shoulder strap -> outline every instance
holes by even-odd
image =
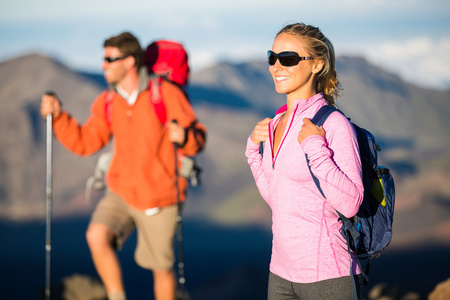
[[[108,90],[106,91],[105,100],[105,116],[108,126],[110,127],[112,123],[112,101],[114,97],[114,92],[110,90]]]
[[[320,108],[315,115],[311,120],[311,122],[318,126],[322,126],[330,114],[336,111],[342,112],[334,106],[325,105]],[[336,211],[343,222],[347,224],[345,229],[346,233],[348,231],[353,240],[355,246],[358,244],[359,237],[360,235],[356,228],[352,226],[351,220],[342,215],[337,209]],[[307,165],[311,175],[319,191],[324,198],[326,198],[320,186],[319,180],[313,173],[310,166],[308,157],[305,152],[305,156],[307,161]]]
[[[336,107],[328,105],[325,105],[320,108],[311,120],[311,122],[320,127],[325,122],[329,115],[335,111],[339,111]]]
[[[324,105],[319,109],[311,120],[312,123],[318,126],[322,126],[330,114],[335,111],[338,111],[338,109],[332,106],[326,105]],[[325,198],[325,196],[320,186],[319,180],[313,173],[310,166],[309,161],[306,152],[305,155],[307,161],[307,165],[313,179],[319,191],[324,198]]]
[[[343,223],[341,230],[342,231],[347,243],[347,250],[349,254],[352,253],[350,244],[356,248],[359,243],[360,235],[359,231],[353,226],[353,222],[349,219],[336,210],[336,211]],[[330,114],[336,111],[341,111],[335,107],[327,105],[323,105],[317,112],[311,120],[311,122],[318,126],[322,126]],[[352,291],[353,299],[355,300],[359,299],[358,296],[356,283],[353,274],[352,268],[352,264],[350,264],[350,275],[352,282]],[[319,180],[313,173],[310,166],[308,157],[305,152],[308,168],[313,179],[319,191],[324,198],[326,198],[320,186]],[[368,280],[366,274],[362,270],[360,262],[357,254],[355,251],[355,258],[357,263],[361,270],[363,276],[365,280]]]
[[[161,86],[163,79],[161,76],[153,76],[149,81],[149,91],[150,99],[153,105],[158,118],[163,125],[166,123],[167,117],[166,108],[163,99],[161,91]]]

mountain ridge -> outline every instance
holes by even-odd
[[[380,153],[380,163],[390,167],[396,181],[398,214],[400,231],[407,233],[407,216],[428,208],[425,199],[436,199],[436,205],[450,200],[450,191],[440,183],[450,172],[450,132],[441,128],[450,128],[450,106],[448,101],[450,92],[424,89],[404,82],[398,77],[372,65],[362,58],[340,57],[337,62],[338,71],[344,88],[342,97],[338,99],[338,106],[357,124],[371,130],[384,149]],[[203,185],[189,190],[189,201],[185,211],[188,217],[201,217],[229,224],[255,223],[270,227],[270,210],[260,197],[244,157],[245,143],[254,125],[263,118],[271,116],[285,100],[273,90],[273,82],[265,62],[251,62],[239,64],[224,63],[192,74],[189,89],[190,99],[200,119],[208,128],[208,138],[206,150],[198,156],[199,163],[203,168]],[[39,114],[40,96],[49,89],[56,91],[68,111],[82,123],[87,119],[92,101],[105,87],[99,74],[78,73],[48,57],[37,55],[29,55],[0,63],[0,131],[0,164],[4,171],[0,176],[0,219],[8,220],[43,219],[45,212],[44,201],[45,191],[45,123]],[[54,218],[89,214],[101,194],[94,192],[93,202],[86,204],[84,197],[86,179],[93,173],[98,153],[88,158],[81,158],[72,154],[55,141],[54,146]],[[444,212],[450,214],[449,208],[441,205]]]

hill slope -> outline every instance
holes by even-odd
[[[409,84],[360,58],[342,57],[338,59],[338,70],[344,88],[343,95],[338,101],[340,108],[357,123],[373,132],[382,146],[380,161],[391,168],[395,176],[397,188],[397,230],[402,233],[398,244],[421,241],[433,229],[448,227],[444,220],[450,216],[450,191],[445,182],[450,172],[450,132],[442,129],[450,128],[449,92],[426,90]],[[200,217],[230,224],[253,223],[270,225],[270,211],[258,194],[244,156],[245,143],[252,128],[260,119],[269,116],[286,100],[276,93],[265,62],[252,62],[244,64],[222,64],[192,75],[190,90],[191,99],[200,119],[209,129],[207,149],[197,158],[203,169],[203,186],[190,190],[189,203],[186,208],[187,216]],[[2,219],[43,219],[45,211],[45,123],[39,115],[40,96],[47,90],[54,90],[62,100],[64,107],[83,123],[89,112],[89,107],[96,95],[104,88],[98,75],[79,74],[47,57],[31,55],[0,63],[0,163],[3,171],[0,175],[0,213]],[[73,155],[58,143],[54,143],[54,214],[56,218],[68,215],[86,214],[92,210],[94,204],[84,204],[84,190],[86,179],[93,173],[96,157],[82,158]],[[421,229],[420,238],[408,225],[416,214],[422,214],[425,226]],[[435,220],[433,211],[440,211],[442,216]]]

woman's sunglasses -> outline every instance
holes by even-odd
[[[301,57],[295,52],[291,51],[287,51],[278,53],[278,54],[270,50],[267,53],[267,57],[269,65],[274,65],[278,59],[281,65],[284,66],[288,67],[297,65],[301,60],[310,60],[314,58],[312,57]]]

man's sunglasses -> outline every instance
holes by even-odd
[[[104,57],[104,59],[106,62],[110,63],[120,60],[127,58],[129,56],[124,56],[120,57]]]
[[[288,67],[297,65],[301,60],[310,60],[314,58],[312,57],[301,57],[295,52],[291,51],[287,51],[278,53],[278,54],[270,50],[267,53],[267,57],[269,65],[274,65],[278,59],[281,65],[284,66]]]

